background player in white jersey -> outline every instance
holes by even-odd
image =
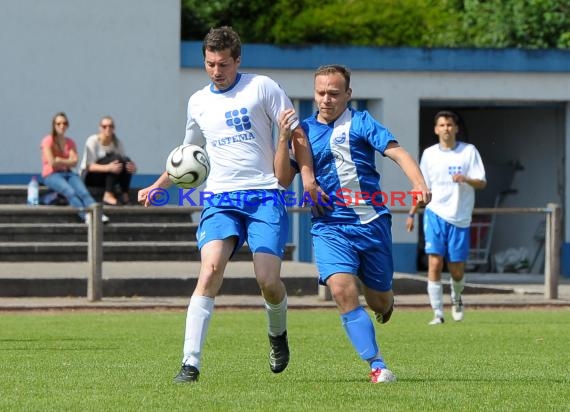
[[[199,277],[188,307],[181,369],[174,382],[193,382],[198,380],[202,350],[208,327],[214,308],[214,299],[221,286],[226,265],[231,257],[246,241],[253,253],[254,272],[264,298],[268,319],[268,332],[270,344],[270,368],[275,373],[283,372],[290,360],[286,326],[287,300],[286,289],[280,278],[280,268],[288,231],[288,221],[284,202],[272,202],[279,194],[280,187],[274,172],[274,148],[272,126],[277,123],[280,111],[293,108],[291,101],[277,84],[268,77],[237,72],[241,61],[241,44],[238,34],[229,27],[211,29],[203,41],[203,52],[206,71],[212,82],[191,96],[188,103],[185,143],[204,145],[210,158],[211,169],[205,191],[215,194],[204,207],[198,230],[198,244],[201,254],[201,267]],[[291,124],[293,139],[302,166],[305,189],[316,199],[317,190],[306,138],[296,118]],[[151,204],[152,189],[171,186],[167,176],[164,172],[155,183],[139,192],[139,201],[147,206]]]
[[[429,325],[444,324],[443,299],[443,289],[441,281],[444,260],[446,258],[451,279],[452,318],[456,321],[461,321],[464,317],[462,294],[464,287],[464,279],[465,263],[468,259],[470,244],[470,226],[475,197],[475,189],[483,189],[486,185],[485,170],[479,153],[474,145],[455,140],[458,130],[458,117],[454,112],[442,111],[437,113],[434,119],[434,131],[439,139],[438,143],[425,149],[421,157],[420,166],[427,183],[433,194],[432,202],[426,207],[424,218],[425,252],[428,256],[428,283],[427,290],[434,316]],[[414,230],[414,217],[417,207],[412,206],[406,224],[408,231]]]
[[[393,311],[394,299],[392,290],[393,270],[391,226],[391,215],[382,198],[380,186],[380,177],[375,166],[375,150],[397,163],[411,182],[417,201],[429,202],[430,194],[417,163],[406,150],[400,147],[393,135],[366,111],[357,111],[347,106],[351,98],[350,72],[346,67],[338,65],[326,65],[316,70],[314,81],[314,94],[318,112],[301,122],[312,150],[314,170],[318,185],[330,196],[321,214],[313,214],[312,223],[313,242],[320,283],[328,285],[339,310],[342,324],[350,341],[360,357],[370,364],[370,381],[374,383],[395,381],[395,376],[387,367],[377,344],[374,326],[368,314],[359,301],[359,291],[361,286],[368,306],[374,311],[379,322],[387,323]],[[281,144],[278,149],[278,156],[287,156]],[[281,126],[281,134],[287,133],[286,123]],[[287,114],[283,114],[282,121],[286,121]],[[295,171],[292,167],[290,179]]]

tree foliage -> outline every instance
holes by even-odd
[[[279,0],[276,5],[282,18],[276,21],[270,33],[274,42],[280,44],[340,44],[390,46],[407,46],[420,47],[433,45],[432,36],[443,29],[450,15],[442,15],[438,9],[431,7],[431,2],[424,0],[409,0],[405,1],[395,0],[338,0],[330,1],[325,4],[318,0],[302,1],[301,7],[290,7],[291,2],[287,0]]]
[[[570,48],[570,0],[465,0],[461,24],[459,31],[448,33],[462,46],[503,48],[507,47],[528,48],[532,49],[541,48]]]
[[[267,43],[265,35],[278,18],[274,16],[274,1],[260,0],[211,0],[207,1],[191,0],[182,0],[182,13],[181,36],[183,40],[202,40],[210,28],[227,25],[233,27],[240,35],[241,41],[252,43]]]
[[[207,2],[193,0],[182,0],[182,39],[187,40],[201,40],[210,27],[230,25],[238,31],[244,42],[279,44],[331,44],[346,45],[427,47],[552,48],[570,48],[570,0],[330,0],[325,2],[319,0],[211,0]]]

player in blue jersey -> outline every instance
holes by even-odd
[[[264,298],[268,321],[268,333],[270,345],[269,361],[271,372],[280,373],[287,367],[290,356],[286,328],[287,300],[286,289],[280,277],[281,262],[288,232],[287,212],[283,202],[276,202],[270,207],[265,204],[278,196],[281,188],[274,172],[275,150],[272,131],[282,111],[293,108],[293,104],[276,82],[265,76],[237,72],[241,62],[241,44],[238,34],[229,27],[211,29],[205,38],[202,47],[206,71],[212,82],[191,96],[188,103],[185,143],[205,145],[212,167],[204,190],[215,195],[203,209],[197,235],[201,256],[201,268],[197,283],[188,307],[181,369],[174,382],[194,382],[198,380],[203,346],[214,307],[214,299],[221,286],[226,265],[233,255],[246,241],[253,254],[254,272]],[[303,183],[313,199],[317,199],[317,188],[311,165],[311,157],[305,135],[295,118],[287,125],[292,131],[294,146],[301,163]],[[139,201],[149,207],[153,190],[171,186],[165,171],[153,185],[139,192]]]
[[[376,151],[396,162],[410,180],[418,202],[428,203],[431,196],[417,163],[406,150],[399,146],[393,135],[366,111],[357,111],[347,106],[351,98],[350,70],[337,64],[319,67],[314,76],[314,94],[318,112],[301,122],[312,150],[314,172],[319,186],[330,196],[329,201],[322,204],[321,213],[312,213],[312,236],[320,283],[328,285],[339,310],[342,324],[349,339],[359,356],[370,365],[370,381],[374,383],[396,381],[395,376],[387,367],[376,341],[374,324],[358,299],[361,286],[366,302],[380,323],[387,323],[393,311],[394,299],[392,290],[393,270],[391,226],[391,215],[380,195],[380,177],[376,169],[375,156]],[[281,116],[280,143],[288,133],[287,120],[293,114],[286,112]],[[283,158],[288,155],[284,145],[280,144],[278,148],[278,157]],[[284,183],[290,182],[296,170],[292,166],[288,180],[284,179]],[[278,177],[282,177],[282,169],[278,169]]]
[[[474,205],[476,189],[483,189],[486,185],[486,180],[484,166],[479,153],[474,145],[459,141],[455,138],[459,130],[457,115],[450,111],[440,111],[434,117],[434,132],[438,137],[438,142],[424,150],[420,162],[420,167],[433,194],[433,200],[427,207],[424,214],[425,251],[428,256],[428,281],[427,290],[434,316],[428,325],[439,325],[444,323],[442,273],[444,259],[447,259],[451,280],[452,319],[461,322],[464,318],[464,310],[462,296],[465,280],[464,276],[465,264],[469,255],[470,226]],[[412,206],[406,223],[408,232],[413,230],[416,206]]]

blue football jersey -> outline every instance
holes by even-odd
[[[302,127],[307,135],[311,147],[316,180],[320,186],[330,197],[329,203],[332,209],[325,209],[324,216],[313,216],[314,221],[349,223],[367,223],[382,214],[389,213],[386,203],[388,197],[380,191],[380,175],[376,169],[375,150],[383,155],[390,142],[397,142],[389,130],[377,121],[366,111],[358,111],[348,107],[343,114],[334,123],[326,124],[317,122],[317,112],[302,122]]]

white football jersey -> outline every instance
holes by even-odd
[[[278,189],[279,185],[274,173],[274,163],[275,147],[273,137],[273,126],[278,127],[278,116],[284,110],[293,108],[292,102],[276,82],[265,76],[239,72],[234,85],[223,91],[215,90],[211,84],[191,95],[188,104],[186,132],[184,144],[204,145],[210,159],[211,169],[204,191],[215,193],[255,189]]]
[[[484,167],[479,153],[473,144],[457,142],[455,148],[447,150],[441,148],[438,143],[424,150],[420,163],[420,167],[428,186],[432,192],[432,200],[426,207],[431,210],[445,221],[459,227],[470,227],[475,200],[475,189],[467,183],[454,183],[451,175],[460,174],[472,179],[486,180]]]

